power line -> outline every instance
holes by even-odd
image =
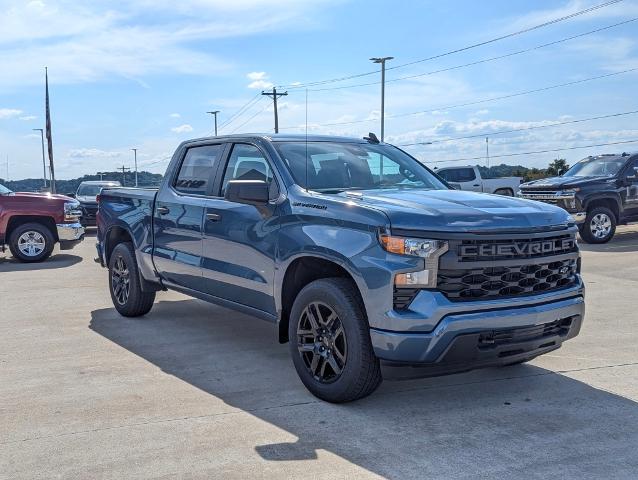
[[[570,124],[574,124],[579,123],[596,120],[624,116],[638,113],[638,109],[633,111],[624,112],[586,118],[559,122],[548,124],[505,130],[490,132],[486,132],[464,136],[423,142],[396,144],[398,146],[411,146],[449,142],[495,135],[547,128]]]
[[[453,66],[422,73],[405,76],[386,80],[387,83],[402,81],[431,75],[459,69],[503,59],[523,54],[572,40],[620,26],[636,21],[638,17],[636,17],[625,21],[603,27],[576,35],[517,51],[468,63]],[[310,89],[310,91],[317,92],[339,90],[367,86],[378,85],[380,81],[361,83],[357,84],[315,89]]]
[[[551,149],[516,153],[496,155],[491,155],[490,158],[499,158],[519,156],[565,151],[581,149],[615,145],[635,143],[638,143],[638,140],[628,140],[626,141],[612,142],[588,145],[561,148],[557,149]],[[468,161],[481,160],[485,159],[485,156],[480,156],[476,157],[473,157],[431,161],[427,163],[440,163],[453,162]]]
[[[537,25],[520,30],[504,35],[439,54],[388,68],[388,70],[392,70],[440,58],[472,49],[483,46],[526,33],[589,13],[596,10],[619,3],[624,0],[611,0],[601,4],[567,15],[550,20]],[[376,71],[362,73],[318,81],[286,85],[280,87],[290,89],[303,88],[348,80],[376,74]]]
[[[554,89],[579,84],[610,77],[632,72],[638,70],[638,67],[621,71],[587,78],[560,84],[552,85],[540,88],[518,92],[511,94],[487,98],[470,102],[446,106],[440,106],[436,108],[425,110],[391,115],[387,115],[386,118],[398,118],[434,112],[437,111],[476,105],[493,101],[501,100],[525,95]],[[316,126],[331,126],[346,125],[376,121],[378,119],[367,119],[363,120],[356,120],[345,122],[339,122],[313,125]],[[285,127],[288,128],[301,128],[299,127]]]
[[[256,117],[260,114],[264,112],[270,105],[268,102],[262,109],[258,111],[247,120],[230,132],[233,133],[240,129],[245,125],[247,124]]]
[[[238,117],[242,114],[255,103],[260,99],[260,92],[259,92],[247,102],[237,111],[227,119],[219,125],[219,130],[227,126],[231,123]]]

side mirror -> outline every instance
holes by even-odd
[[[263,206],[268,204],[269,200],[269,185],[265,182],[261,180],[230,180],[226,187],[224,196],[227,201],[258,206]]]
[[[74,193],[69,193],[65,195],[71,198],[76,198],[76,194]]]
[[[631,170],[629,173],[626,178],[628,179],[626,180],[635,181],[637,178],[638,180],[638,167],[633,167],[633,174],[631,174]]]

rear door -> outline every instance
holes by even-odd
[[[625,215],[633,219],[638,218],[638,158],[631,161],[629,166],[625,173],[626,183],[626,194],[624,210]]]
[[[202,291],[202,229],[206,197],[212,190],[214,180],[225,148],[224,144],[197,145],[186,149],[182,154],[181,161],[171,176],[158,193],[154,214],[154,263],[163,280],[191,289]]]
[[[276,314],[273,296],[276,245],[278,222],[275,214],[275,206],[258,207],[226,201],[224,195],[226,186],[230,180],[263,180],[271,185],[271,199],[276,199],[279,194],[278,184],[273,174],[272,164],[266,153],[256,145],[245,143],[233,144],[215,188],[215,196],[206,200],[203,233],[203,276],[206,293],[272,314]]]

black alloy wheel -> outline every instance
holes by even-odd
[[[345,332],[340,318],[332,308],[323,302],[314,302],[309,304],[303,312],[298,324],[297,333],[297,347],[306,367],[314,379],[322,383],[330,383],[336,381],[342,373],[347,361],[347,342]]]

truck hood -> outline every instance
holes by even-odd
[[[409,230],[436,231],[509,231],[541,229],[570,223],[569,215],[562,209],[545,203],[497,195],[453,190],[393,190],[374,190],[352,192],[346,195],[360,203],[383,211],[390,218],[391,228]]]
[[[556,191],[569,188],[586,186],[598,183],[605,183],[613,179],[613,177],[591,176],[585,177],[554,177],[536,180],[522,184],[520,187],[523,190],[545,190]]]
[[[76,200],[83,204],[96,204],[97,202],[97,197],[93,195],[94,196],[76,196]]]
[[[16,197],[27,198],[41,199],[45,199],[59,201],[74,201],[73,199],[67,196],[59,194],[44,193],[24,192],[14,192],[12,195]]]

